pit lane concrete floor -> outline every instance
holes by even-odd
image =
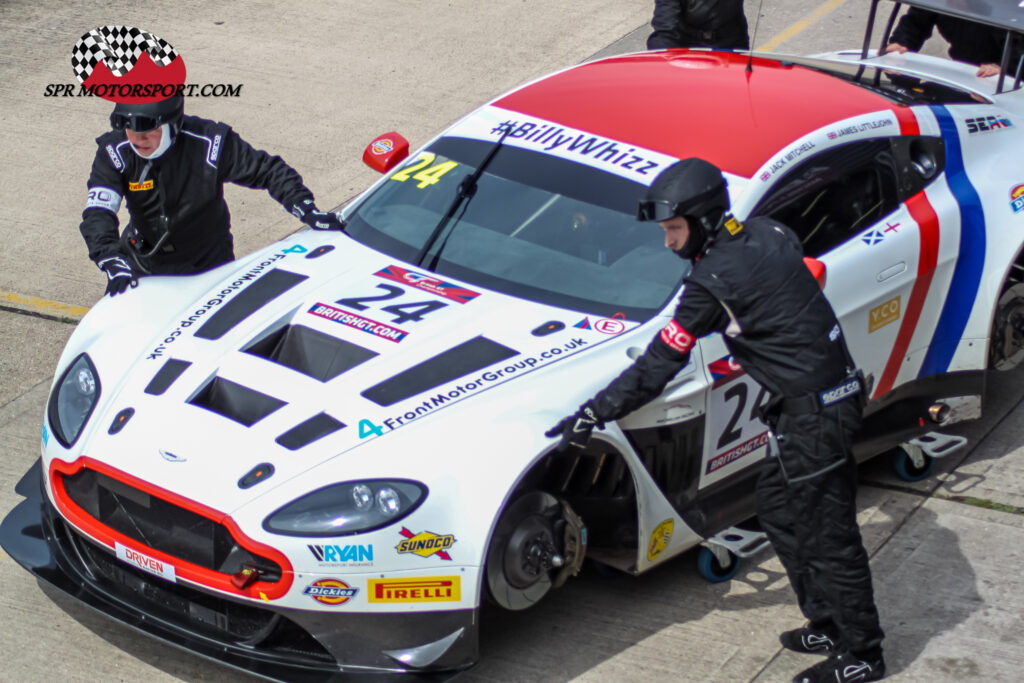
[[[474,0],[349,0],[328,4],[275,4],[253,0],[124,3],[2,1],[0,13],[0,366],[0,515],[19,502],[12,487],[38,455],[39,428],[51,375],[77,313],[102,295],[104,278],[87,259],[77,229],[95,137],[106,129],[109,104],[86,98],[44,98],[47,83],[74,83],[69,54],[78,37],[97,25],[126,24],[146,28],[175,45],[189,68],[189,82],[244,84],[240,98],[190,98],[189,112],[227,121],[254,145],[280,154],[300,171],[324,208],[340,204],[375,178],[359,161],[363,146],[378,133],[398,129],[416,146],[470,109],[515,85],[592,56],[642,49],[651,0],[604,0],[493,2]],[[938,474],[921,484],[901,485],[879,461],[863,468],[860,517],[872,562],[893,681],[1017,681],[1024,659],[1020,614],[1024,605],[1019,566],[1024,545],[1024,437],[1023,372],[993,377],[985,419],[962,428],[971,446],[941,463]],[[459,681],[783,681],[816,659],[780,651],[775,634],[801,623],[794,599],[775,558],[768,552],[751,560],[732,583],[710,586],[696,575],[690,554],[642,577],[606,579],[587,571],[532,611],[486,617],[481,662]],[[0,556],[0,681],[246,681],[254,679],[142,637],[42,588],[4,554]],[[766,0],[754,45],[800,54],[860,45],[865,8],[859,0]],[[228,187],[239,255],[300,227],[263,193]],[[1000,509],[951,500],[970,496]],[[752,28],[757,3],[745,5]]]

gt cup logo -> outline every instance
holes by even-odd
[[[411,553],[426,558],[436,554],[441,560],[452,561],[450,555],[446,552],[456,541],[454,535],[440,535],[427,531],[415,534],[403,526],[400,533],[404,538],[396,547],[398,554],[406,554]]]
[[[1013,125],[1009,119],[1004,117],[989,115],[989,116],[970,118],[965,120],[969,134],[1012,127]]]
[[[82,36],[74,46],[71,61],[77,80],[92,94],[113,102],[138,104],[161,101],[181,92],[185,82],[186,70],[183,60],[169,43],[147,31],[130,26],[114,25],[95,28]]]
[[[1018,213],[1024,211],[1024,184],[1019,184],[1010,190],[1011,207],[1014,213]]]
[[[306,587],[303,591],[303,595],[309,595],[318,602],[329,605],[338,605],[346,603],[354,597],[358,592],[358,588],[352,588],[347,584],[342,581],[334,579],[322,579]]]

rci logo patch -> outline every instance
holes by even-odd
[[[129,185],[129,191],[143,191],[150,190],[154,187],[154,183],[152,179],[150,179],[142,183],[130,182]]]
[[[351,587],[342,581],[334,579],[322,579],[306,587],[303,591],[303,595],[308,595],[321,603],[331,605],[338,605],[346,603],[358,593],[358,589]]]
[[[400,533],[404,538],[396,547],[398,554],[414,554],[425,558],[436,554],[440,559],[449,561],[453,558],[446,552],[457,541],[453,535],[440,535],[427,531],[415,534],[403,526]]]
[[[429,577],[390,579],[369,579],[367,600],[371,603],[408,603],[431,602],[457,602],[461,600],[461,585],[459,576],[443,576],[439,577]]]
[[[666,549],[671,539],[674,528],[674,521],[670,518],[660,523],[652,533],[649,541],[647,555],[648,561],[653,561]]]
[[[893,322],[899,319],[901,314],[901,297],[898,296],[885,302],[869,311],[869,327],[868,332],[872,333]]]
[[[1011,207],[1014,213],[1018,213],[1024,211],[1024,184],[1019,184],[1010,190]]]

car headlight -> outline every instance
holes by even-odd
[[[263,525],[268,532],[291,536],[330,537],[366,532],[389,525],[408,515],[426,499],[427,489],[422,483],[406,480],[366,480],[334,484],[314,491],[282,507],[266,518]]]
[[[101,390],[98,374],[87,354],[82,354],[75,359],[58,382],[55,389],[51,394],[48,406],[48,418],[54,434],[60,443],[66,448],[70,447],[77,439],[98,401]]]

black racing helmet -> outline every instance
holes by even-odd
[[[116,130],[130,129],[136,132],[145,132],[155,129],[168,122],[175,133],[179,132],[184,109],[184,98],[180,94],[158,102],[134,104],[117,103],[110,117],[112,127]]]
[[[662,221],[677,216],[699,219],[710,231],[729,207],[729,200],[723,175],[717,167],[703,159],[691,158],[674,163],[658,175],[639,204],[637,218],[641,221]]]

